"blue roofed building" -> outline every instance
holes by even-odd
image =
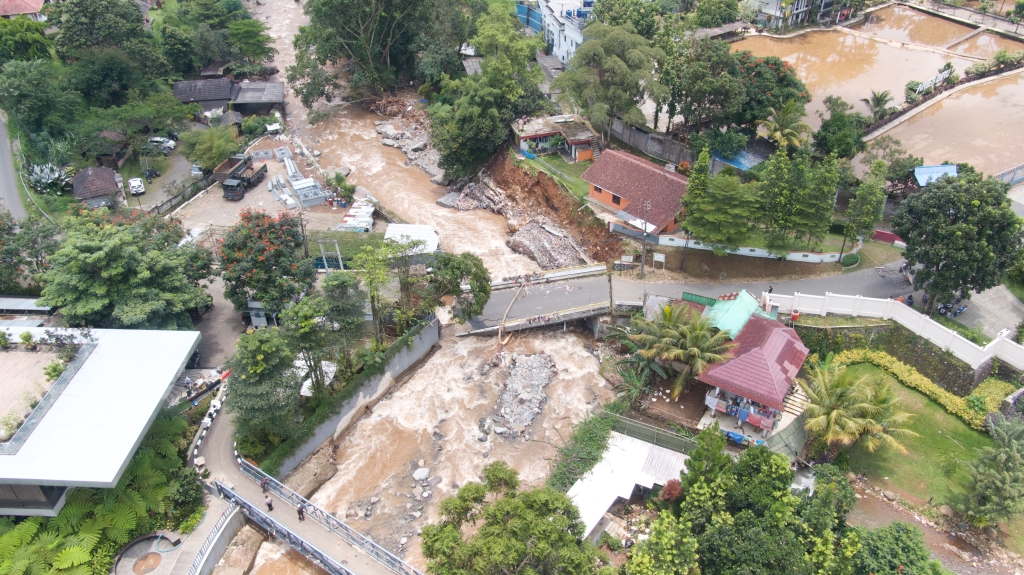
[[[718,298],[713,305],[706,306],[702,316],[707,318],[715,328],[727,332],[732,340],[737,337],[751,317],[756,314],[765,318],[774,320],[775,316],[761,308],[758,300],[745,290],[723,295]]]
[[[915,168],[914,175],[918,185],[924,187],[944,176],[958,177],[957,165],[944,164],[946,165],[926,166],[920,166]]]

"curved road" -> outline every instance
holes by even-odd
[[[14,166],[6,122],[0,120],[0,206],[9,211],[15,219],[21,220],[27,217],[27,212],[22,202],[16,180],[16,174]]]

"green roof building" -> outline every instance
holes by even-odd
[[[705,308],[703,316],[711,321],[714,327],[729,334],[730,338],[735,339],[753,314],[757,314],[768,319],[776,320],[774,315],[761,309],[760,305],[757,299],[745,290],[721,296],[713,304]]]

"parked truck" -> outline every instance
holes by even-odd
[[[264,164],[257,168],[251,165],[235,177],[222,181],[223,197],[230,200],[241,200],[244,196],[246,191],[260,183],[264,178],[268,171],[268,167]]]
[[[214,179],[222,182],[229,179],[234,179],[252,165],[252,159],[251,155],[245,154],[233,155],[216,167],[213,172]]]

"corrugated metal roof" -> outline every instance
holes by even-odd
[[[955,178],[958,174],[956,165],[938,165],[936,166],[920,166],[915,168],[914,173],[919,186],[925,186],[930,183],[937,180],[944,175],[948,175]]]
[[[40,319],[7,319],[5,320],[0,320],[0,327],[41,327],[44,325],[44,321]]]
[[[725,299],[720,298],[714,305],[706,308],[703,315],[710,320],[713,326],[722,331],[726,331],[735,340],[752,315],[756,313],[765,317],[770,317],[769,315],[761,312],[758,300],[744,289],[737,294],[727,294]]]
[[[0,296],[0,311],[11,312],[49,313],[52,309],[49,307],[36,305],[37,297],[9,296]]]
[[[663,485],[670,479],[679,479],[681,471],[685,469],[686,455],[613,431],[602,459],[595,467],[570,488],[568,495],[579,508],[581,518],[586,526],[585,533],[590,534],[617,497],[629,498],[636,484],[651,488],[654,484]]]

